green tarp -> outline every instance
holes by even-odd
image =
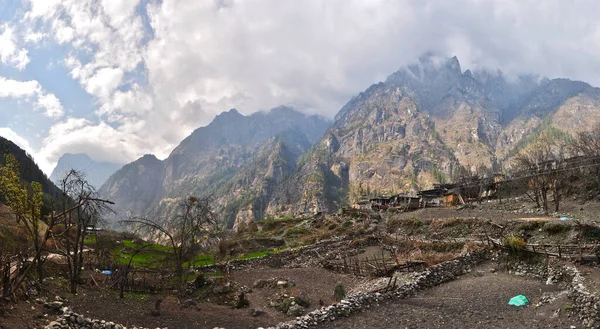
[[[527,304],[529,302],[527,298],[523,295],[518,295],[514,297],[510,299],[511,300],[507,303],[510,305],[517,306],[523,306]]]

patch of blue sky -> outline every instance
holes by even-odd
[[[141,43],[145,44],[150,40],[154,38],[154,32],[150,24],[150,20],[148,16],[147,9],[147,5],[152,1],[148,0],[141,0],[136,9],[136,12],[142,20],[146,33],[145,33]],[[161,3],[163,1],[159,0],[156,2]]]
[[[28,78],[37,80],[47,92],[53,93],[62,103],[69,116],[80,116],[94,109],[93,97],[83,90],[80,84],[70,76],[69,70],[64,64],[65,55],[68,51],[67,47],[55,44],[49,46],[37,48],[32,48],[29,54],[31,61],[24,71]]]
[[[0,23],[8,22],[14,18],[16,13],[22,11],[23,7],[23,0],[0,0]]]

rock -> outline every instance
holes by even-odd
[[[185,308],[191,308],[196,306],[198,304],[192,299],[187,299],[182,302],[182,307]]]
[[[300,316],[304,314],[306,309],[303,307],[297,304],[294,304],[290,306],[288,310],[287,315],[294,316]]]
[[[277,287],[280,288],[288,288],[296,286],[294,285],[296,284],[292,281],[284,280],[281,280],[277,281]]]
[[[230,292],[231,291],[230,287],[230,283],[228,283],[224,285],[217,285],[213,287],[213,293],[216,294],[225,294]]]
[[[272,282],[271,280],[263,279],[259,279],[254,282],[252,287],[255,288],[263,288],[269,286]]]
[[[243,291],[239,291],[236,295],[234,299],[234,303],[233,307],[236,308],[242,308],[249,305],[249,302],[244,292]]]
[[[265,313],[262,309],[258,308],[252,308],[250,314],[252,317],[256,317],[265,314]]]

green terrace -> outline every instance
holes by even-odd
[[[128,265],[131,260],[131,265],[135,268],[145,268],[149,269],[162,267],[172,256],[172,247],[163,245],[125,239],[117,243],[115,247],[111,249],[110,253],[115,261],[119,264]],[[212,255],[204,253],[200,253],[191,260],[183,264],[183,268],[197,268],[216,264],[217,262]],[[267,249],[269,250],[258,251],[245,254],[229,259],[230,260],[243,260],[260,258],[283,251],[279,250]],[[85,243],[89,245],[95,245],[98,241],[97,236],[89,236],[85,238]]]

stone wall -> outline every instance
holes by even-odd
[[[48,324],[44,329],[126,329],[128,328],[120,324],[116,324],[113,322],[102,320],[87,318],[80,314],[75,313],[68,307],[64,307],[62,311],[63,314],[53,321]],[[150,328],[138,327],[129,327],[135,329],[148,329]]]
[[[592,293],[585,285],[585,279],[576,267],[571,265],[564,265],[558,262],[552,263],[546,261],[536,263],[518,261],[508,263],[509,273],[520,276],[529,276],[544,280],[549,284],[553,284],[562,283],[566,285],[568,296],[573,302],[573,309],[578,317],[587,328],[597,328],[600,323],[600,295],[596,293]]]
[[[416,273],[409,281],[388,292],[380,292],[376,291],[351,295],[339,303],[319,309],[290,321],[281,323],[276,326],[268,329],[301,329],[316,325],[323,322],[332,321],[340,317],[346,317],[370,307],[370,306],[386,299],[401,298],[405,298],[412,295],[420,290],[435,286],[448,281],[452,280],[458,276],[470,272],[472,266],[485,260],[491,257],[490,251],[484,250],[464,254],[456,259],[433,266],[424,271]]]

